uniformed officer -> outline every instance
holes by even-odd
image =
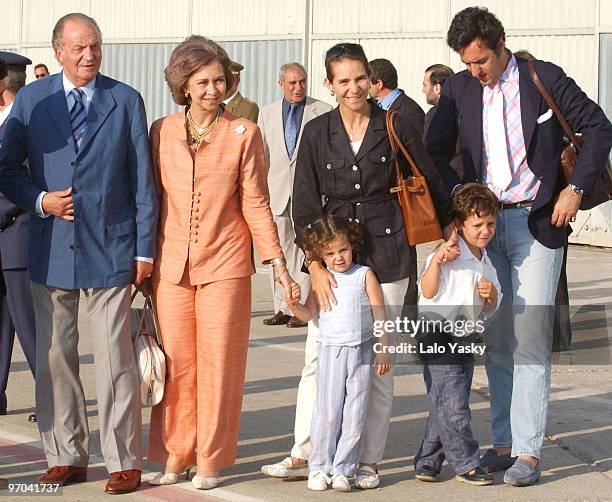
[[[0,278],[4,285],[4,294],[1,298],[0,323],[0,415],[7,414],[7,401],[6,392],[12,353],[15,331],[33,375],[35,375],[36,336],[34,310],[27,270],[27,226],[29,215],[26,211],[10,202],[0,192],[0,256],[2,272]],[[0,149],[5,128],[17,93],[26,83],[26,66],[33,62],[28,58],[14,53],[0,51],[0,58],[6,62],[8,69],[4,83],[6,87],[0,101]],[[28,416],[28,421],[36,422],[36,414]]]
[[[242,64],[232,61],[230,65],[230,68],[235,78],[232,86],[226,93],[227,98],[224,102],[226,110],[237,117],[245,118],[254,122],[257,123],[259,112],[259,107],[255,102],[242,96],[238,89],[240,82],[240,72],[245,68]]]

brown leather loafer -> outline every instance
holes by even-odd
[[[264,319],[263,322],[264,325],[285,325],[291,318],[292,317],[288,315],[281,311],[279,311],[273,316],[269,318]]]
[[[37,484],[57,484],[64,486],[75,483],[78,483],[87,481],[87,467],[67,466],[54,466],[47,470],[48,471],[37,479]]]
[[[134,492],[140,487],[141,481],[141,470],[131,469],[129,470],[119,471],[110,474],[109,480],[104,491],[109,494],[122,494]]]
[[[292,317],[291,317],[287,323],[287,327],[292,328],[301,328],[309,326],[307,321],[303,321],[298,318],[294,316]]]

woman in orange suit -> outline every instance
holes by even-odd
[[[162,464],[165,470],[151,480],[152,484],[176,484],[179,475],[195,464],[198,470],[191,483],[198,489],[214,488],[219,482],[219,471],[235,463],[246,363],[250,321],[251,281],[254,268],[251,250],[253,240],[264,263],[272,263],[278,281],[289,291],[292,280],[287,271],[270,209],[262,137],[255,124],[224,111],[221,104],[233,78],[227,53],[217,44],[201,36],[191,36],[175,48],[164,73],[175,103],[186,106],[182,112],[155,121],[150,130],[161,205],[158,251],[152,282],[168,369],[164,400],[151,411],[148,460]]]

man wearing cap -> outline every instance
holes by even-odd
[[[242,96],[238,89],[240,81],[240,73],[245,67],[239,63],[232,61],[230,64],[230,68],[235,78],[232,86],[226,93],[227,98],[224,102],[226,110],[235,116],[247,119],[257,123],[259,112],[259,107],[255,102]]]
[[[30,284],[27,271],[27,230],[29,213],[11,202],[0,192],[0,261],[2,273],[0,278],[3,282],[5,291],[0,308],[1,323],[0,328],[0,416],[7,413],[7,399],[6,394],[15,330],[33,376],[35,377],[36,334],[34,318],[34,309]],[[30,59],[14,53],[0,51],[0,56],[7,64],[7,74],[4,81],[6,89],[1,93],[4,104],[0,104],[0,145],[17,92],[26,84],[26,66],[32,63]],[[31,414],[28,419],[31,423],[36,421],[36,414]]]
[[[0,106],[4,106],[3,93],[5,89],[5,82],[4,80],[6,76],[7,72],[7,66],[4,60],[0,58]],[[8,480],[5,478],[0,478],[0,490],[6,490],[8,487]]]

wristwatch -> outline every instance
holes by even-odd
[[[580,188],[575,185],[571,184],[567,185],[572,189],[575,194],[580,195],[584,195],[584,190]]]
[[[308,269],[311,264],[317,260],[312,258],[306,257],[305,256],[304,262],[304,266]]]
[[[275,258],[269,261],[272,266],[281,265],[279,264],[286,265],[286,260],[284,256],[282,256],[280,257]]]

